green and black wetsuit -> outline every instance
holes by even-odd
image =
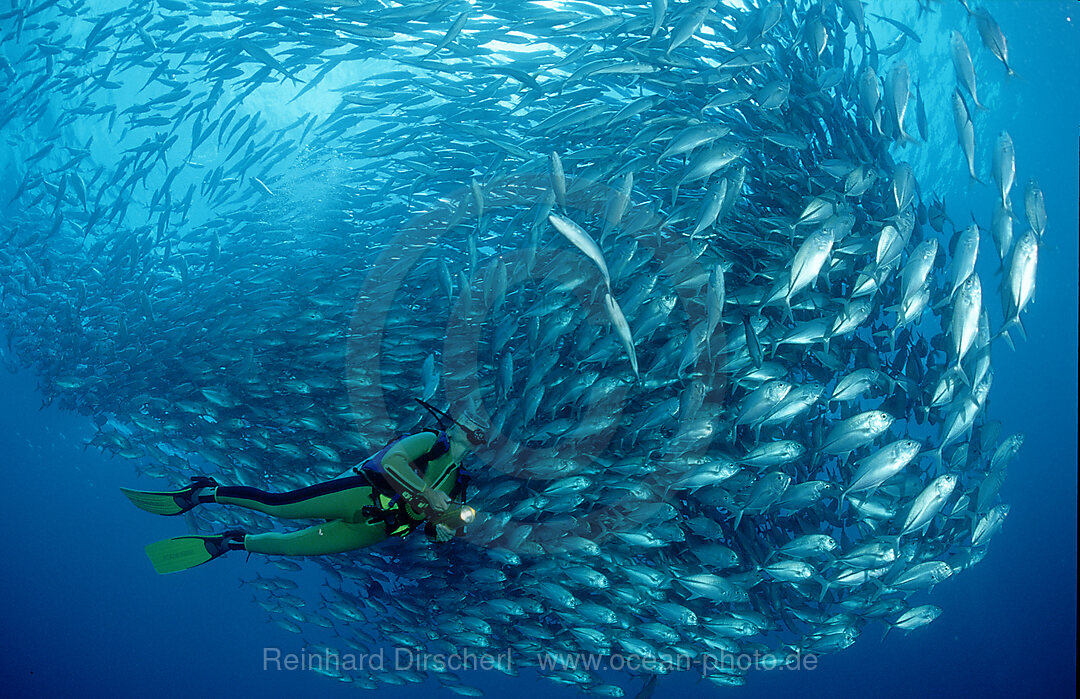
[[[290,533],[250,534],[233,544],[234,548],[256,553],[300,556],[339,553],[369,546],[392,536],[404,536],[425,521],[426,502],[420,494],[428,487],[454,497],[460,488],[460,465],[454,461],[447,432],[421,432],[396,440],[362,464],[337,479],[284,493],[272,493],[245,486],[217,486],[203,501],[244,507],[276,517],[292,519],[324,519],[328,522]]]

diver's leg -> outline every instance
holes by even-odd
[[[363,521],[362,508],[373,504],[371,487],[365,477],[354,477],[340,478],[284,493],[272,493],[245,486],[219,486],[201,497],[203,501],[245,507],[276,517],[296,519],[325,519],[352,522]]]
[[[245,536],[242,543],[243,550],[255,553],[297,556],[334,554],[369,546],[387,538],[385,525],[381,521],[372,523],[350,523],[339,520],[335,520],[291,533],[269,533]]]

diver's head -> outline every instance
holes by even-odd
[[[486,433],[483,425],[474,415],[468,404],[463,410],[458,411],[459,417],[456,418],[421,399],[415,397],[415,400],[435,417],[441,427],[445,429],[453,444],[460,450],[466,450],[486,443]]]

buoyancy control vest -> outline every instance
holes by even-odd
[[[382,521],[386,527],[387,536],[404,536],[424,521],[427,508],[426,502],[414,494],[403,492],[391,484],[382,462],[383,458],[396,444],[409,435],[398,435],[381,449],[363,462],[352,469],[356,474],[364,476],[372,488],[373,496],[373,505],[362,508],[370,522]],[[447,465],[443,472],[436,474],[433,482],[427,481],[427,470],[430,463],[448,453],[450,449],[450,440],[446,431],[427,429],[423,431],[437,435],[435,442],[426,452],[410,462],[411,468],[432,488],[437,489],[452,477],[454,482],[447,494],[451,501],[461,497],[463,503],[468,476],[461,471],[459,464],[452,462]]]

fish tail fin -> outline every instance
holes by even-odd
[[[992,341],[999,338],[1004,338],[1004,340],[1011,350],[1015,351],[1015,344],[1009,331],[1012,321],[1007,321],[998,332],[993,336]]]
[[[885,642],[884,641],[889,632],[893,627],[891,623],[885,622],[885,629],[881,637],[881,642]]]
[[[1025,341],[1027,341],[1027,337],[1026,330],[1023,325],[1018,314],[1015,319],[1015,324],[1020,334],[1021,338]]]
[[[899,380],[886,373],[879,374],[880,379],[886,383],[886,386],[889,391],[893,391],[898,388],[909,395],[913,392],[907,383]]]
[[[812,578],[820,584],[822,588],[819,594],[818,601],[819,603],[823,602],[829,590],[831,585],[829,581],[819,574]]]
[[[956,364],[953,368],[965,385],[969,387],[971,386],[971,382],[969,378],[958,360]]]

